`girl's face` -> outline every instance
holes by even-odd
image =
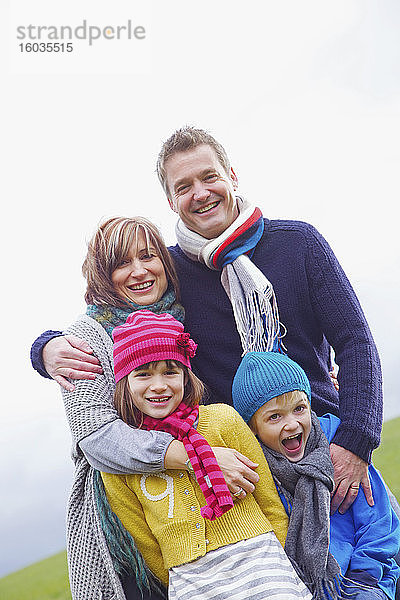
[[[138,234],[137,243],[132,245],[128,255],[121,264],[113,272],[111,278],[115,290],[120,297],[125,300],[127,299],[141,306],[151,305],[161,299],[168,286],[167,278],[164,266],[154,247],[147,246],[144,234],[141,230]]]
[[[163,419],[174,411],[182,401],[184,396],[185,374],[183,368],[177,363],[171,362],[169,367],[166,361],[160,361],[137,368],[128,375],[128,383],[133,402],[140,412],[146,415],[159,419]]]
[[[251,428],[266,446],[282,454],[291,462],[296,462],[303,458],[306,444],[311,430],[311,415],[309,403],[304,392],[284,395],[272,399],[258,409],[251,419],[249,424]]]

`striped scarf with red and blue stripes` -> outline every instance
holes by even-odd
[[[221,282],[231,302],[237,328],[242,344],[243,352],[281,350],[279,313],[272,284],[251,260],[254,251],[264,232],[264,222],[261,211],[242,198],[237,196],[238,217],[221,235],[213,239],[207,239],[186,227],[182,220],[178,220],[176,227],[177,242],[185,255],[192,260],[201,262],[211,269],[221,270]]]

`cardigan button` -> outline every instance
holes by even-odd
[[[189,490],[187,489],[185,489],[184,492],[185,495],[188,495],[189,494]]]
[[[191,511],[195,511],[196,510],[196,506],[193,505],[190,507]]]
[[[195,525],[196,529],[199,529],[201,527],[200,523],[196,523]]]
[[[184,477],[184,473],[180,472],[182,473],[179,473],[179,478],[183,478]]]
[[[209,540],[207,539],[205,539],[205,544],[208,545],[209,544]]]

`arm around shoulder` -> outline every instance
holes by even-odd
[[[149,472],[162,470],[164,455],[172,439],[170,435],[163,432],[154,432],[141,430],[130,427],[120,419],[113,402],[113,397],[115,384],[112,359],[112,341],[97,323],[92,323],[92,319],[87,318],[78,321],[72,329],[74,333],[78,333],[90,343],[99,359],[104,374],[96,376],[94,380],[79,380],[71,391],[62,390],[65,409],[77,451],[77,445],[84,452],[88,462],[98,469],[115,473],[126,473]]]
[[[31,348],[30,355],[32,367],[44,378],[52,378],[47,372],[43,363],[43,358],[42,354],[45,346],[50,340],[62,335],[62,332],[60,331],[47,330],[40,335],[33,343]]]

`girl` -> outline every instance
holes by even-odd
[[[285,600],[311,597],[291,566],[282,548],[287,530],[287,517],[276,490],[268,467],[256,439],[236,412],[226,405],[197,406],[203,394],[203,385],[191,372],[190,359],[195,355],[196,345],[180,323],[168,314],[156,314],[143,310],[130,314],[126,323],[114,329],[115,405],[123,420],[129,424],[143,429],[167,431],[183,442],[188,455],[187,464],[190,471],[168,470],[163,473],[132,475],[102,474],[108,501],[125,528],[134,536],[136,544],[150,569],[162,583],[169,586],[169,598],[200,600],[211,598],[273,598]],[[210,445],[233,447],[258,461],[260,480],[253,494],[243,494],[241,488],[236,492],[234,504]]]

